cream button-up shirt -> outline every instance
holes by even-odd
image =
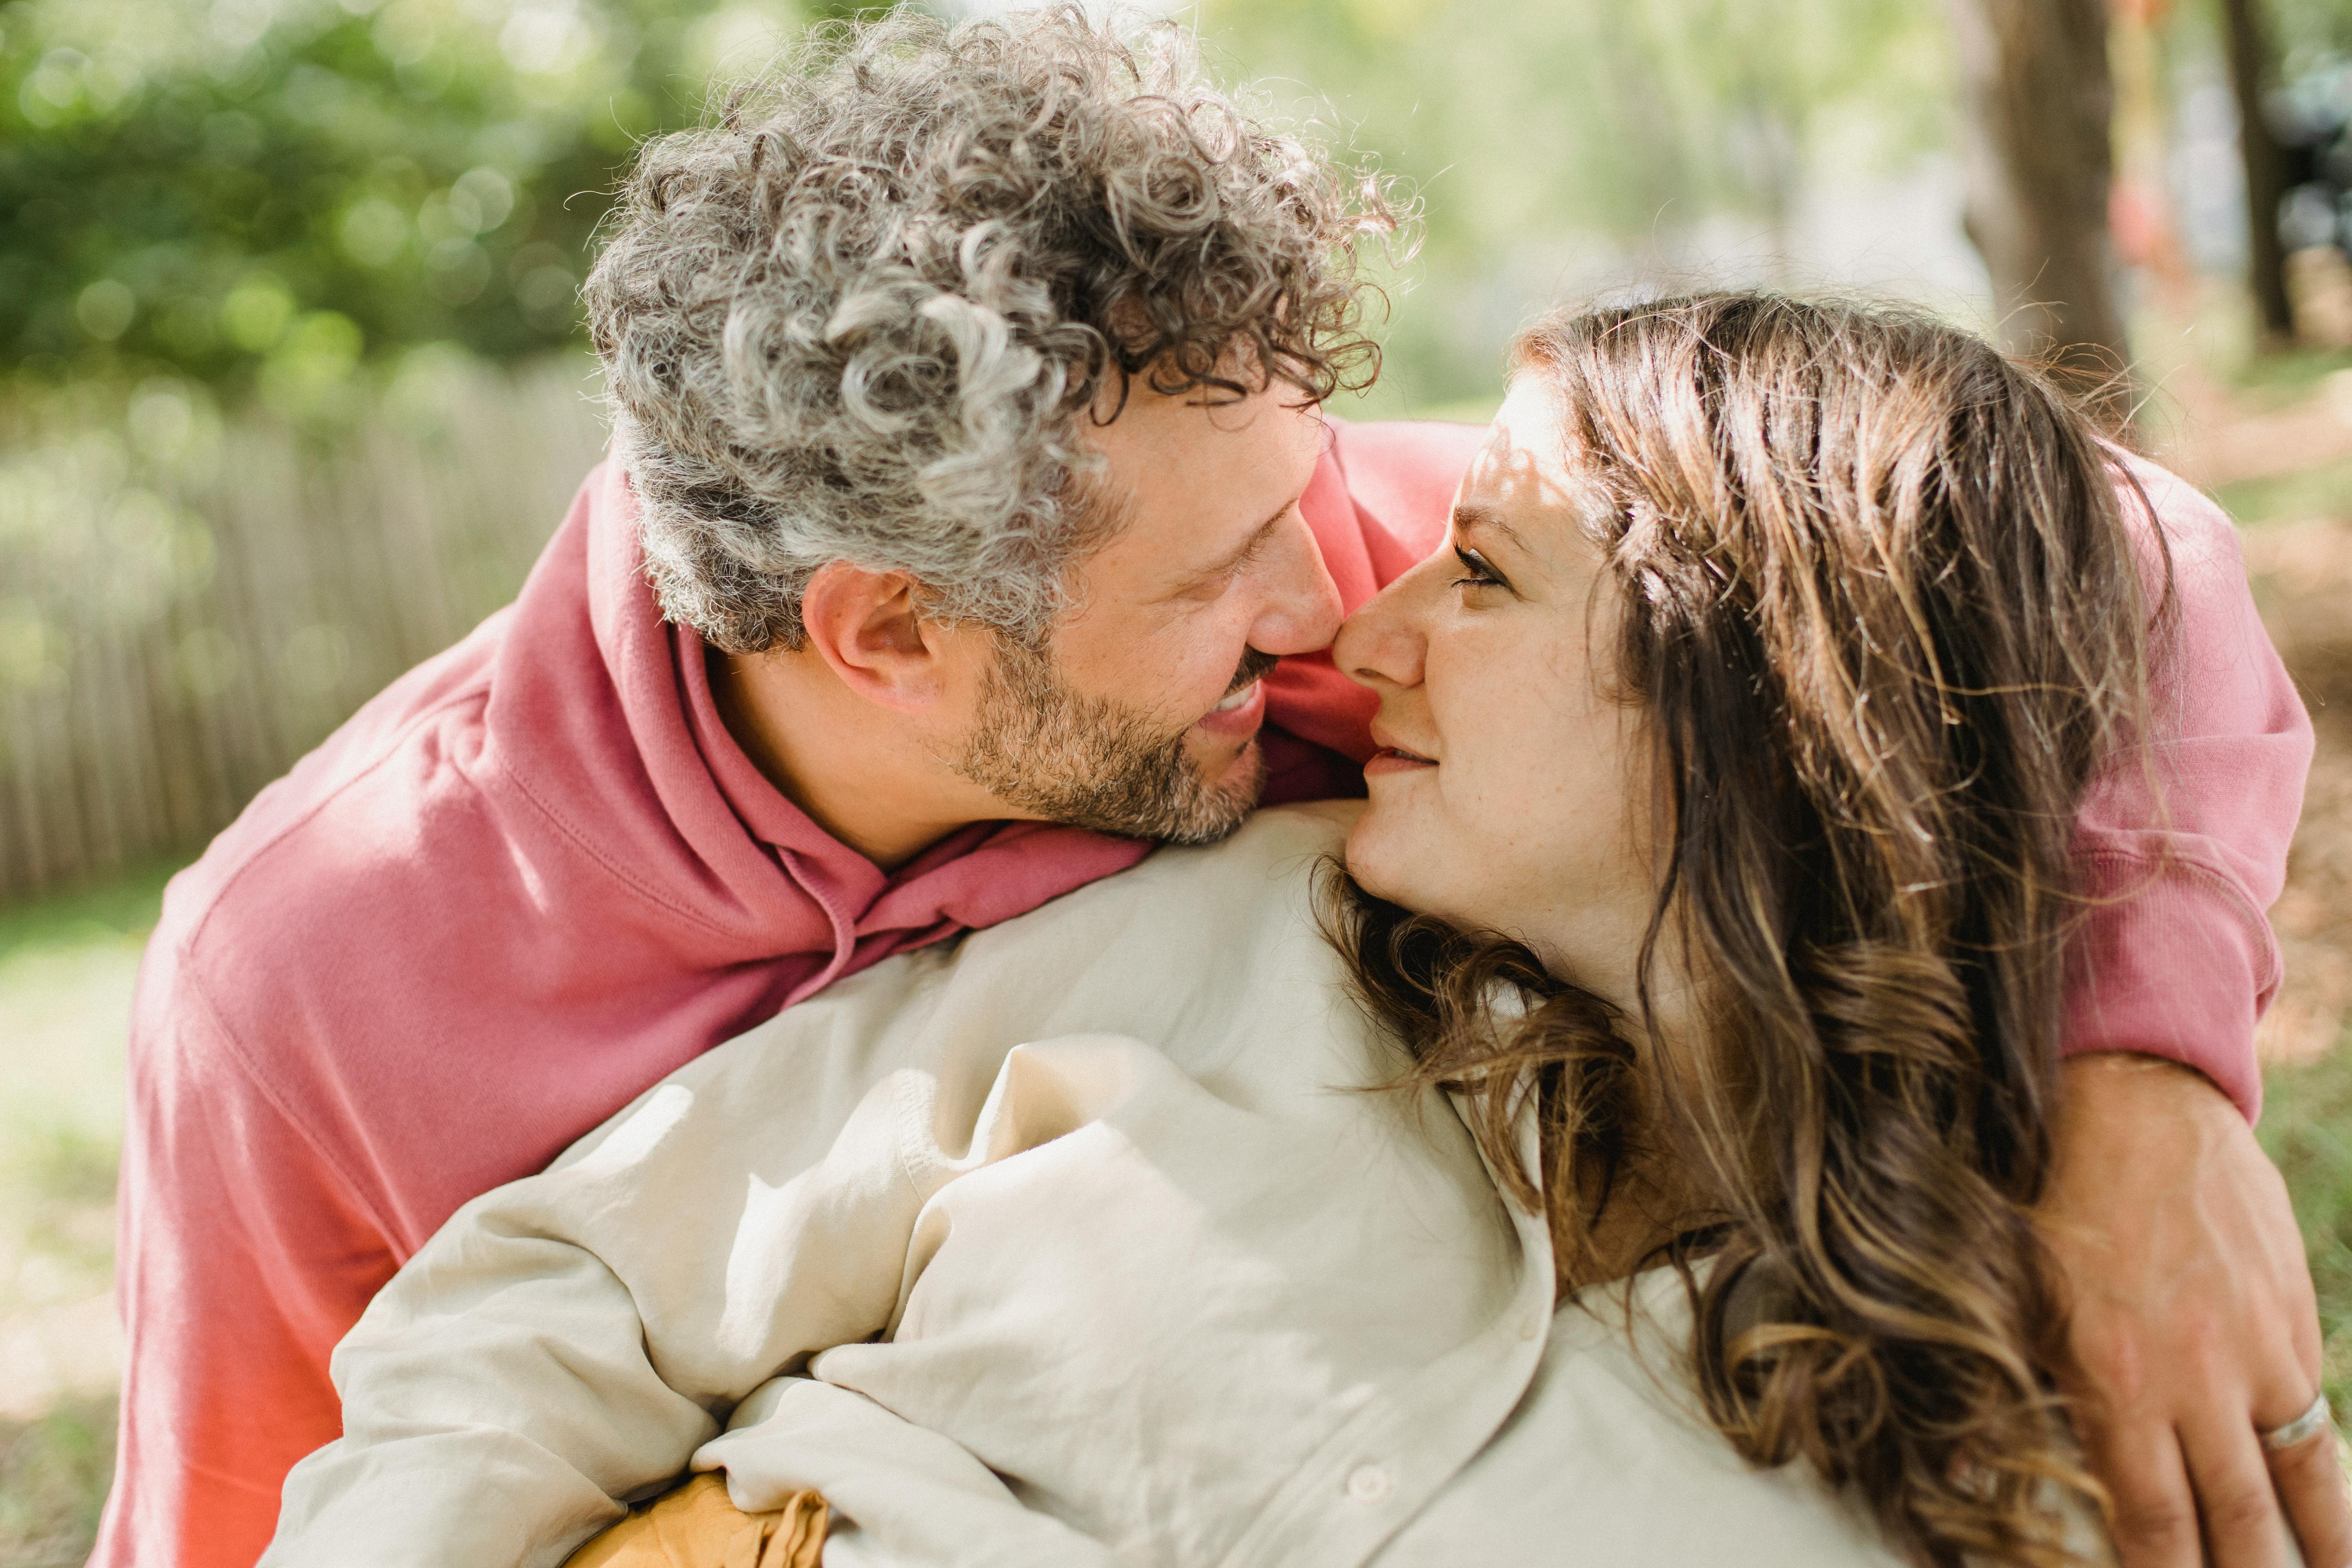
[[[1547,1227],[1507,1204],[1444,1096],[1386,1089],[1406,1063],[1350,1003],[1314,910],[1316,868],[1337,848],[1355,805],[1268,809],[1218,847],[1170,851],[1002,926],[879,965],[693,1062],[538,1174],[467,1205],[385,1289],[334,1356],[345,1435],[294,1468],[268,1564],[552,1564],[684,1468],[724,1469],[735,1501],[755,1510],[814,1486],[835,1510],[827,1564],[1201,1565],[1360,1568],[1419,1518],[1516,1519],[1458,1556],[1482,1564],[1507,1547],[1559,1557],[1577,1536],[1578,1499],[1498,1511],[1460,1493],[1491,1452],[1511,1489],[1542,1486],[1541,1413],[1521,1407],[1531,1388],[1590,1374],[1597,1361],[1548,1368],[1555,1321]],[[1818,1489],[1778,1477],[1716,1532],[1733,1550],[1769,1514],[1810,1563],[1884,1561]],[[1612,1382],[1613,1430],[1587,1435],[1631,1453],[1727,1452],[1664,1391]],[[1465,1527],[1423,1527],[1404,1563],[1444,1561]]]

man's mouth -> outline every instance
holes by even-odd
[[[1208,734],[1221,736],[1230,741],[1242,741],[1255,733],[1264,721],[1266,703],[1266,689],[1262,679],[1252,679],[1224,697],[1195,722],[1198,728]]]
[[[1261,682],[1254,679],[1228,695],[1210,710],[1214,714],[1234,711],[1247,704],[1257,693]]]

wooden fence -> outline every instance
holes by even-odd
[[[199,847],[251,798],[394,676],[456,640],[512,595],[605,440],[584,365],[569,360],[508,374],[451,363],[415,366],[336,437],[299,430],[258,414],[222,420],[200,391],[168,382],[10,410],[0,426],[0,902]]]

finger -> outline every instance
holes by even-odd
[[[2181,1431],[2181,1444],[2202,1525],[2205,1546],[2214,1568],[2291,1568],[2286,1529],[2269,1467],[2251,1420],[2232,1420],[2223,1414],[2196,1420]],[[2242,1401],[2206,1406],[2219,1413]]]
[[[2290,1448],[2265,1452],[2268,1467],[2282,1505],[2308,1568],[2352,1568],[2352,1490],[2347,1488],[2332,1426]]]
[[[2352,1491],[2348,1491],[2331,1409],[2326,1421],[2305,1440],[2286,1448],[2263,1450],[2280,1504],[2306,1564],[2313,1568],[2352,1568]],[[2263,1390],[2253,1411],[2257,1429],[2270,1430],[2299,1419],[2307,1408],[2305,1393],[2318,1384],[2323,1349],[2315,1299],[2308,1287],[2306,1268],[2294,1276],[2305,1286],[2288,1308],[2294,1354],[2278,1359],[2257,1386]]]
[[[2076,1425],[2091,1470],[2107,1489],[2114,1506],[2113,1527],[2119,1568],[2204,1568],[2199,1521],[2185,1459],[2173,1428],[2160,1422],[2109,1423],[2091,1417],[2086,1412],[2076,1415]]]

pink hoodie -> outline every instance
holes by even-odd
[[[609,466],[592,474],[514,605],[387,689],[254,804],[171,889],[142,974],[131,1048],[131,1128],[122,1171],[120,1293],[131,1342],[116,1480],[95,1557],[100,1568],[246,1568],[271,1536],[285,1471],[340,1430],[327,1357],[378,1287],[459,1204],[532,1171],[681,1063],[835,981],[893,953],[1005,919],[1140,859],[1148,846],[1042,825],[976,824],[889,876],[821,831],[751,765],[716,716],[698,638],[661,622],[642,575],[627,487]],[[2175,772],[2165,830],[2143,793],[2110,786],[2084,813],[2083,850],[2099,888],[2123,896],[2092,922],[2068,1047],[2152,1050],[2198,1065],[2253,1112],[2258,1089],[2250,1031],[2278,981],[2278,957],[2262,910],[2276,897],[2310,752],[2310,726],[2254,616],[2227,522],[2188,488],[2147,469],[2176,550],[2183,609],[2157,737]],[[1437,545],[1453,489],[1482,433],[1443,426],[1341,426],[1302,503],[1350,610]],[[1269,680],[1271,799],[1359,794],[1372,699],[1318,657],[1288,660]]]

